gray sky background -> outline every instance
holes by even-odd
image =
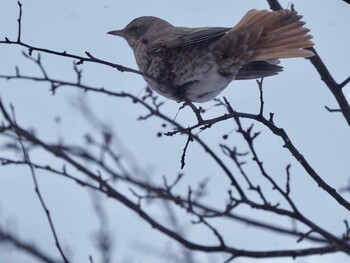
[[[111,30],[120,29],[136,17],[144,15],[158,16],[175,25],[192,27],[209,26],[233,26],[250,9],[268,9],[267,2],[261,0],[239,1],[154,1],[93,1],[73,0],[51,1],[39,0],[33,1],[23,0],[22,40],[32,45],[82,55],[87,51],[99,58],[130,67],[136,68],[132,52],[124,40],[105,34]],[[61,137],[67,142],[84,142],[83,135],[92,129],[77,110],[78,98],[87,102],[101,120],[115,129],[120,140],[138,161],[139,165],[156,181],[164,174],[174,178],[180,170],[180,157],[186,138],[182,136],[156,138],[157,132],[167,130],[161,127],[162,122],[154,119],[144,122],[136,121],[137,116],[144,113],[144,109],[127,101],[94,94],[85,94],[74,89],[64,88],[58,90],[56,96],[51,96],[48,85],[22,81],[7,82],[0,79],[0,94],[5,104],[14,103],[16,110],[17,120],[23,127],[35,127],[39,136],[48,141],[57,142]],[[341,114],[330,114],[324,109],[324,105],[336,108],[336,102],[309,62],[303,59],[282,60],[284,72],[278,76],[264,80],[265,113],[275,112],[275,124],[286,129],[294,143],[323,178],[336,189],[347,184],[350,176],[350,146],[349,128]],[[55,222],[56,229],[64,246],[70,248],[74,262],[88,262],[88,255],[94,253],[91,232],[98,229],[97,221],[93,213],[90,194],[80,187],[61,178],[38,172],[40,185]],[[34,192],[34,187],[27,167],[17,168],[0,166],[0,225],[14,224],[20,237],[33,242],[58,258],[48,224]],[[350,54],[349,50],[350,36],[349,22],[350,6],[341,1],[328,0],[312,1],[294,0],[295,7],[304,18],[313,35],[316,49],[336,80],[341,83],[349,74]],[[281,183],[285,179],[284,166],[292,162],[292,189],[295,200],[308,217],[316,220],[324,228],[342,233],[344,229],[343,219],[350,219],[349,214],[318,188],[285,150],[281,149],[282,143],[265,130],[257,145],[262,150],[269,146],[270,150],[261,152],[266,167]],[[115,202],[103,201],[110,218],[110,226],[115,236],[116,245],[115,262],[121,262],[128,257],[134,262],[164,262],[164,259],[151,256],[139,251],[139,247],[150,246],[155,249],[171,244],[169,240],[142,221],[132,212]],[[214,203],[225,201],[225,192],[229,186],[222,174],[216,174],[217,167],[196,144],[192,144],[187,154],[186,183],[180,186],[185,191],[188,185],[197,183],[207,176],[211,177],[209,202]],[[117,72],[107,67],[85,63],[83,67],[83,83],[139,94],[145,86],[144,79],[134,74]],[[284,248],[296,244],[292,239],[278,240],[262,231],[255,234],[253,230],[238,224],[236,228],[228,228],[225,221],[218,228],[232,232],[231,243],[240,248]],[[220,96],[227,96],[236,110],[257,113],[259,105],[258,90],[255,81],[232,82]],[[33,63],[23,58],[20,47],[0,45],[0,74],[13,74],[15,65],[19,66],[22,73],[36,75],[41,73]],[[0,38],[16,39],[18,7],[15,0],[0,0]],[[75,80],[71,60],[43,54],[42,58],[50,76],[57,78]],[[240,259],[236,262],[350,262],[349,258],[339,253],[334,255],[301,259],[271,259],[255,261],[250,259]],[[233,130],[230,124],[220,124],[203,134],[203,138],[218,152],[221,136]],[[0,247],[0,262],[13,263],[35,263],[24,256]],[[181,111],[177,120],[186,126],[195,122],[191,111]],[[169,100],[162,110],[170,116],[175,116],[179,105]],[[188,234],[196,240],[206,237],[203,229],[194,227]],[[228,143],[244,147],[239,135],[232,134]],[[216,116],[223,111],[213,108],[207,116]],[[31,157],[36,160],[41,160],[43,154],[39,152]],[[154,214],[161,214],[159,208],[153,207]],[[223,258],[212,256],[211,263]],[[280,1],[287,8],[291,1]],[[48,162],[54,162],[54,158],[45,156]],[[202,256],[198,255],[198,262],[205,262]],[[55,117],[62,118],[59,124],[55,123]],[[349,84],[345,92],[350,97]],[[208,102],[203,107],[209,107],[214,103]],[[183,227],[191,225],[184,222]]]

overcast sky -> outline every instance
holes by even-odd
[[[135,17],[149,15],[160,17],[175,25],[192,27],[213,26],[232,27],[250,9],[269,9],[266,1],[259,0],[213,1],[202,0],[184,1],[114,1],[110,0],[100,1],[67,0],[55,1],[39,0],[33,1],[23,0],[22,40],[35,46],[82,55],[87,51],[99,58],[134,68],[136,64],[131,50],[123,39],[107,35],[108,31],[122,28]],[[139,165],[157,180],[164,174],[175,176],[180,170],[179,160],[186,138],[182,136],[156,138],[157,132],[167,130],[161,127],[162,122],[154,119],[144,122],[135,121],[145,111],[126,100],[116,100],[109,97],[83,93],[73,89],[61,89],[52,97],[48,85],[22,81],[7,82],[0,79],[0,95],[5,104],[13,103],[16,109],[17,121],[24,127],[35,127],[39,135],[47,141],[57,142],[62,137],[67,142],[83,142],[83,135],[92,128],[88,122],[83,120],[77,108],[78,98],[86,101],[101,120],[115,129],[119,138],[138,161]],[[264,80],[265,111],[275,113],[275,122],[286,130],[299,149],[321,175],[323,179],[337,189],[347,184],[350,176],[350,146],[349,128],[341,114],[329,114],[323,107],[338,108],[335,100],[310,63],[304,59],[282,60],[285,71],[278,76]],[[93,249],[91,233],[97,229],[97,219],[93,214],[90,194],[76,185],[58,177],[40,176],[40,183],[56,224],[62,243],[71,250],[71,255],[75,262],[88,262],[88,256]],[[34,191],[34,187],[27,168],[0,167],[0,225],[14,224],[17,233],[26,240],[33,241],[53,256],[58,256],[47,222]],[[349,5],[340,0],[328,0],[310,1],[294,0],[295,7],[304,18],[313,35],[316,49],[336,80],[340,82],[349,76],[350,51]],[[281,150],[281,142],[266,131],[266,136],[259,143],[262,148],[268,146],[272,149],[263,153],[264,161],[272,174],[279,175],[287,163],[292,162],[294,198],[305,213],[325,228],[339,234],[344,230],[343,219],[350,219],[348,212],[341,208],[327,195],[321,192],[285,150]],[[154,249],[161,248],[170,241],[143,222],[135,214],[119,204],[109,201],[104,201],[110,220],[110,226],[116,238],[115,262],[121,262],[125,257],[137,262],[165,262],[152,256],[139,248],[149,244]],[[146,85],[141,77],[128,73],[121,73],[106,67],[85,63],[83,69],[83,83],[118,91],[126,91],[138,95]],[[191,175],[187,182],[196,184],[208,175],[211,179],[212,202],[224,199],[216,190],[229,186],[216,178],[217,167],[208,159],[195,158],[204,154],[197,145],[191,146],[184,172]],[[254,81],[238,81],[232,83],[219,97],[226,96],[237,110],[256,113],[259,106],[258,90]],[[36,66],[21,55],[22,47],[0,45],[0,74],[13,74],[15,65],[19,66],[21,72],[31,75],[41,74]],[[232,242],[236,247],[262,249],[273,246],[277,249],[295,243],[273,239],[263,232],[256,236],[247,234],[237,225],[237,229],[226,229],[232,232]],[[0,0],[0,38],[16,39],[17,29],[18,4],[13,0]],[[56,78],[75,80],[71,60],[43,54],[42,59],[50,75]],[[238,262],[345,262],[350,259],[339,253],[334,255],[301,259],[270,259],[257,261],[241,258]],[[217,150],[223,134],[230,132],[232,126],[222,124],[204,134],[203,138]],[[37,262],[14,252],[7,252],[0,246],[0,262],[13,263],[32,263]],[[190,111],[182,111],[176,119],[186,126],[194,123],[195,119]],[[162,110],[169,116],[174,117],[179,106],[176,102],[168,101]],[[202,235],[200,230],[193,229],[189,235],[199,239]],[[214,109],[207,116],[217,116],[222,111]],[[286,9],[291,1],[279,1]],[[350,97],[349,85],[344,91]],[[303,188],[304,184],[310,186],[306,192]],[[210,107],[213,103],[209,102],[203,107]],[[61,119],[61,123],[54,122],[57,117]],[[40,153],[32,158],[41,159]],[[48,163],[54,160],[45,156]]]

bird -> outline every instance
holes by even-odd
[[[295,10],[282,9],[277,11],[261,10],[252,9],[246,13],[240,21],[233,27],[203,27],[197,28],[177,27],[160,18],[149,16],[138,17],[131,21],[124,29],[110,31],[106,33],[124,38],[133,51],[137,65],[150,89],[167,98],[180,102],[189,101],[199,103],[210,101],[216,97],[234,80],[256,79],[276,75],[284,69],[279,64],[282,58],[306,58],[314,55],[313,51],[305,49],[313,46],[312,37],[308,28],[304,27],[305,22],[301,21],[302,17]]]

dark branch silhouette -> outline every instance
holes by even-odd
[[[64,263],[69,263],[69,262],[60,244],[60,242],[49,210],[45,202],[40,190],[35,170],[31,163],[29,155],[24,145],[16,122],[14,109],[12,105],[11,104],[12,114],[12,120],[9,114],[2,107],[2,103],[0,98],[0,106],[4,115],[5,119],[7,119],[12,127],[12,128],[16,134],[22,151],[24,160],[30,169],[30,170],[33,180],[35,188],[35,192],[37,195],[40,201],[40,203],[45,213],[50,226],[51,231],[55,241],[55,244],[62,258]]]
[[[48,263],[62,263],[62,261],[60,261],[51,257],[41,250],[34,245],[29,243],[30,242],[25,242],[18,237],[11,233],[7,231],[6,231],[0,227],[0,245],[3,244],[7,244],[12,245],[17,249],[37,259],[41,262]]]
[[[158,133],[158,137],[164,135],[169,139],[174,136],[186,136],[186,141],[178,160],[181,169],[188,163],[189,147],[193,144],[199,145],[203,153],[217,168],[215,175],[211,180],[227,180],[227,189],[217,190],[226,195],[226,201],[215,206],[209,204],[205,198],[209,183],[208,178],[204,177],[197,185],[188,185],[187,190],[180,191],[178,186],[183,183],[187,184],[186,175],[181,172],[173,179],[169,179],[171,171],[162,177],[163,182],[155,182],[146,174],[139,175],[130,167],[136,165],[122,156],[124,152],[112,148],[115,132],[104,125],[104,121],[93,115],[86,105],[80,105],[82,114],[101,134],[101,141],[88,133],[85,137],[85,144],[53,143],[45,140],[21,125],[21,120],[15,118],[14,111],[10,115],[5,96],[0,101],[0,109],[3,119],[0,125],[0,135],[3,141],[0,145],[0,153],[10,151],[22,155],[23,159],[0,155],[1,166],[28,166],[34,182],[36,193],[45,212],[57,247],[64,262],[68,261],[61,247],[53,222],[38,185],[36,171],[43,171],[51,175],[60,177],[99,194],[99,198],[105,198],[121,204],[159,232],[181,246],[181,258],[189,262],[196,262],[190,251],[200,251],[204,253],[219,253],[225,256],[225,262],[229,262],[238,257],[262,258],[283,257],[295,257],[328,254],[340,251],[350,256],[349,231],[348,223],[344,219],[345,229],[341,234],[327,230],[303,211],[293,199],[293,188],[291,182],[295,165],[290,163],[284,165],[281,174],[284,179],[282,183],[275,178],[264,163],[262,151],[255,144],[263,135],[257,127],[262,127],[277,139],[284,142],[283,148],[289,152],[292,160],[300,164],[304,171],[331,199],[335,205],[350,210],[350,204],[341,194],[348,192],[348,187],[337,190],[322,178],[322,173],[317,171],[292,141],[286,130],[274,123],[274,113],[269,113],[266,117],[262,79],[257,81],[259,109],[257,113],[237,112],[227,99],[216,99],[214,107],[222,109],[226,112],[215,117],[207,118],[206,110],[187,101],[179,109],[190,108],[195,117],[196,122],[190,125],[184,125],[163,113],[163,102],[148,87],[142,96],[136,96],[131,93],[113,91],[107,88],[83,84],[81,67],[84,62],[105,66],[151,78],[145,73],[100,59],[87,52],[82,56],[29,45],[21,39],[22,25],[22,4],[18,2],[19,10],[17,40],[0,41],[0,45],[16,45],[27,49],[22,55],[40,69],[40,76],[25,75],[20,72],[20,67],[16,67],[14,75],[0,74],[0,79],[11,81],[21,80],[48,84],[53,96],[58,89],[67,88],[80,90],[102,96],[107,96],[116,100],[129,100],[132,107],[140,107],[144,112],[136,119],[144,122],[154,118],[162,123],[163,131]],[[245,248],[231,243],[227,235],[215,222],[223,218],[228,221],[248,225],[258,230],[263,230],[280,237],[290,237],[297,243],[303,243],[303,248],[257,250],[250,247]],[[350,126],[350,107],[344,96],[343,87],[350,82],[350,77],[338,85],[315,50],[310,49],[317,55],[310,60],[338,103],[339,109],[325,108],[330,112],[341,112]],[[100,229],[94,236],[95,242],[104,262],[111,262],[113,238],[108,229],[108,220],[99,203],[95,203],[96,216],[100,223]],[[53,78],[43,62],[42,53],[73,60],[73,70],[76,76],[74,81]],[[228,140],[230,133],[225,134],[217,150],[200,137],[211,129],[211,133],[222,122],[228,123],[236,133],[240,135],[242,146]],[[189,216],[192,225],[199,225],[209,233],[207,242],[192,239],[180,225],[178,211]],[[26,251],[44,262],[57,262],[45,256],[38,248],[28,246],[9,233],[2,232],[0,227],[0,240],[14,244],[19,250]],[[288,218],[304,231],[299,231],[296,227],[280,226],[272,221],[265,221],[254,216],[254,210],[281,218]],[[44,160],[33,162],[29,156],[38,149],[64,163],[62,167]],[[163,221],[148,210],[147,202],[161,204],[164,215],[168,216],[169,222]],[[282,9],[278,1],[267,0],[272,10]],[[126,185],[129,190],[128,194],[116,186],[120,183]],[[88,251],[90,262],[96,262],[94,253]],[[238,207],[247,210],[246,214],[237,213]],[[254,174],[247,168],[248,164],[256,169]],[[87,163],[94,165],[95,169],[90,169]],[[272,190],[275,197],[271,197]]]
[[[340,84],[337,83],[332,76],[315,49],[312,47],[307,49],[311,50],[315,55],[315,56],[308,58],[315,68],[319,74],[322,80],[326,85],[331,92],[338,103],[339,107],[339,112],[341,112],[346,120],[350,127],[350,105],[344,94],[343,87],[350,82],[350,76]],[[272,10],[278,10],[283,8],[278,1],[279,0],[267,0]],[[347,0],[343,0],[348,3],[350,2]]]

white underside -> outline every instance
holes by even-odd
[[[207,63],[208,59],[203,58],[203,61],[189,61],[188,65],[176,68],[176,71],[181,73],[179,79],[177,79],[177,85],[181,87],[183,86],[186,90],[185,94],[188,99],[193,102],[203,102],[210,101],[223,91],[227,86],[234,78],[234,74],[232,74],[232,77],[224,77],[218,73],[219,69],[216,63]],[[178,98],[173,97],[171,92],[166,92],[168,87],[159,87],[158,84],[151,80],[147,80],[149,86],[158,93],[166,97],[174,100],[178,100]],[[193,69],[193,71],[188,71],[189,67]],[[200,75],[199,72],[204,72]],[[209,57],[209,61],[211,60]]]
[[[200,77],[200,81],[198,81],[189,86],[187,90],[187,98],[193,102],[205,102],[213,99],[223,91],[227,86],[230,82],[232,80],[219,74],[217,68],[213,68],[210,72]]]

